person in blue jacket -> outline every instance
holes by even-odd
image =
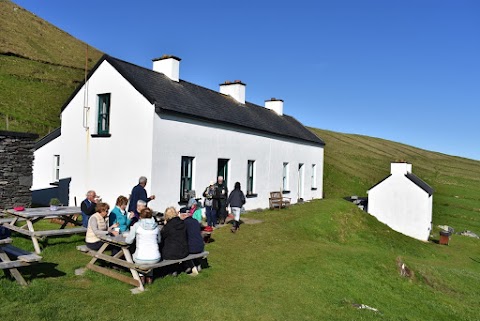
[[[124,196],[119,196],[116,201],[116,205],[114,209],[110,212],[109,217],[109,227],[117,223],[119,228],[122,233],[128,230],[131,222],[131,219],[134,215],[134,213],[127,213],[126,208],[128,203],[128,199]]]
[[[155,195],[151,195],[150,197],[147,197],[147,193],[145,189],[145,187],[147,184],[147,179],[144,175],[139,178],[139,184],[135,186],[132,190],[130,197],[129,205],[128,208],[128,212],[132,212],[135,211],[137,204],[138,201],[141,200],[147,203],[150,201],[155,199]]]
[[[89,191],[88,191],[86,195],[86,199],[82,201],[81,206],[82,222],[82,226],[86,228],[88,225],[89,218],[94,214],[96,213],[96,206],[98,199],[95,191],[91,190]]]

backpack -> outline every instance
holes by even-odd
[[[9,238],[11,235],[11,231],[8,229],[2,226],[0,226],[0,240],[3,239]]]

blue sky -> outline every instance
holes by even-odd
[[[411,0],[249,1],[155,1],[151,0],[121,1],[102,0],[60,1],[17,0],[15,2],[78,38],[113,56],[150,68],[152,58],[171,53],[182,58],[180,75],[182,79],[217,90],[220,82],[238,79],[247,84],[247,100],[262,105],[266,99],[273,97],[285,99],[285,112],[310,126],[342,132],[363,134],[401,142],[427,149],[480,160],[480,0]]]

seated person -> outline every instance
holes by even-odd
[[[134,262],[140,264],[153,264],[159,262],[161,257],[158,244],[161,240],[159,228],[154,218],[152,218],[152,210],[148,207],[141,210],[139,221],[133,225],[128,236],[126,238],[126,243],[131,244],[136,238],[136,249],[133,255]],[[151,284],[153,280],[153,270],[146,276],[146,283]],[[145,283],[145,278],[142,274],[142,282]]]
[[[147,207],[147,203],[146,202],[142,200],[138,200],[137,203],[136,209],[134,211],[130,212],[130,227],[131,227],[139,220],[140,216],[140,212]]]
[[[110,227],[107,226],[107,221],[106,219],[108,214],[109,206],[107,203],[96,203],[96,213],[91,216],[88,221],[88,225],[85,239],[87,247],[92,250],[98,251],[104,243],[100,240],[98,236],[106,235],[110,233],[114,235],[118,235],[118,232],[113,230],[117,225],[115,224]]]
[[[114,209],[110,212],[109,217],[109,226],[113,226],[116,222],[122,233],[129,229],[131,219],[134,215],[134,213],[127,213],[126,208],[128,203],[128,199],[124,196],[119,196],[116,201],[116,205]]]
[[[201,234],[201,226],[199,222],[191,216],[187,215],[180,215],[184,222],[186,228],[186,232],[189,251],[190,254],[195,254],[200,253],[204,251],[204,243],[203,238]]]
[[[168,260],[181,259],[186,257],[189,253],[187,238],[186,233],[186,228],[183,220],[179,219],[178,213],[174,207],[168,207],[165,212],[165,224],[161,231],[161,255],[164,260]]]

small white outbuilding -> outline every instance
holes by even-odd
[[[412,173],[412,165],[407,163],[391,163],[391,174],[372,187],[367,191],[368,195],[368,213],[374,216],[380,221],[386,224],[394,230],[406,235],[420,240],[427,241],[430,234],[432,223],[433,188],[418,177]]]

